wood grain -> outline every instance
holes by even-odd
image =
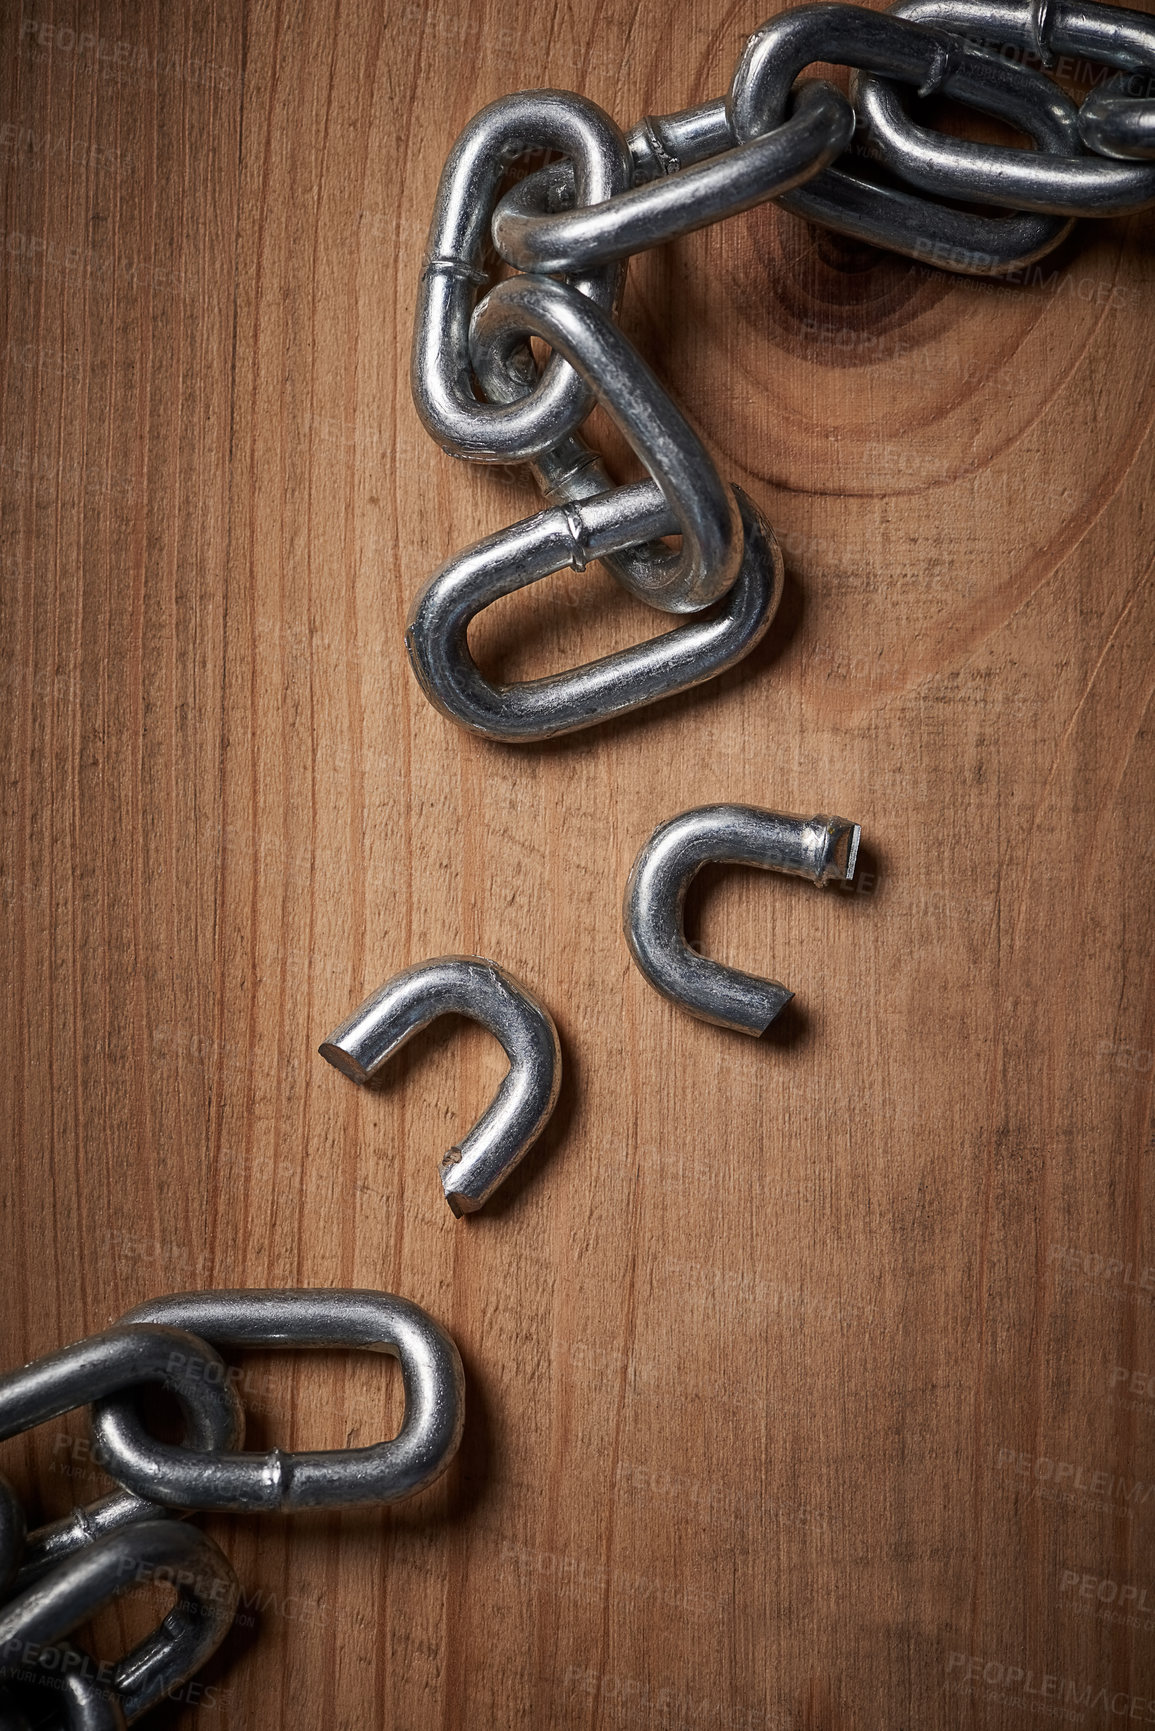
[[[417,586],[449,552],[535,508],[529,481],[451,462],[423,435],[408,397],[407,354],[420,250],[442,158],[478,106],[520,85],[572,85],[628,123],[720,92],[756,13],[684,0],[536,8],[513,0],[181,5],[26,2],[3,16],[3,447],[3,1198],[9,1233],[2,1362],[12,1365],[107,1324],[131,1303],[176,1288],[254,1284],[370,1285],[425,1304],[459,1340],[470,1380],[466,1443],[445,1482],[399,1509],[296,1522],[211,1520],[249,1595],[242,1624],[202,1679],[208,1698],[157,1712],[155,1725],[714,1731],[898,1731],[1155,1720],[1155,1249],[1151,1229],[1153,974],[1152,232],[1149,217],[1089,226],[1022,283],[970,283],[850,246],[766,208],[635,261],[623,321],[737,480],[773,517],[789,558],[788,596],[768,642],[742,667],[698,692],[562,743],[510,750],[468,739],[425,704],[405,664],[402,621]],[[702,946],[797,990],[786,1029],[758,1043],[692,1022],[662,1002],[630,966],[618,904],[635,850],[660,818],[717,799],[857,818],[870,856],[856,894],[719,870],[694,898]],[[449,951],[489,953],[532,984],[559,1020],[567,1075],[555,1122],[520,1176],[480,1217],[457,1223],[441,1201],[435,1161],[482,1107],[503,1066],[491,1040],[457,1025],[421,1040],[376,1092],[356,1090],[315,1056],[318,1042],[364,993],[403,965]],[[521,673],[570,664],[653,631],[653,619],[594,570],[495,606],[476,632],[488,664]],[[257,1445],[374,1441],[400,1398],[376,1362],[245,1358]],[[79,1414],[6,1445],[0,1465],[45,1518],[102,1490]],[[101,1623],[99,1650],[113,1653],[155,1609],[134,1599]]]

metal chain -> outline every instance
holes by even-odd
[[[613,322],[630,256],[769,200],[831,230],[962,275],[1005,275],[1044,256],[1068,235],[1076,218],[1121,216],[1155,204],[1155,21],[1131,10],[1073,0],[900,0],[887,12],[826,0],[793,8],[764,24],[746,41],[725,96],[675,113],[644,118],[627,134],[587,98],[555,90],[525,91],[490,104],[461,133],[441,176],[418,297],[412,360],[413,399],[427,429],[450,454],[490,463],[527,462],[549,507],[446,561],[413,601],[405,637],[413,671],[433,706],[471,732],[506,743],[543,739],[618,716],[710,678],[750,651],[769,627],[782,589],[782,561],[772,529],[738,488],[725,485],[688,419]],[[691,616],[675,630],[598,661],[522,684],[495,684],[480,671],[468,647],[468,624],[494,599],[600,558],[622,586],[658,610]],[[988,145],[941,134],[914,117],[909,100],[938,94],[1013,126],[1033,148]],[[576,431],[597,401],[607,410],[649,472],[652,481],[618,488]],[[1046,71],[1061,54],[1096,62],[1108,76],[1079,109]],[[798,80],[816,62],[850,68],[850,102],[825,80]],[[508,186],[510,166],[531,149],[559,157]],[[505,281],[485,265],[488,243],[520,275]],[[551,352],[540,370],[529,345],[543,338]],[[962,203],[1000,207],[997,216],[960,208]],[[678,553],[658,538],[681,535]]]
[[[528,463],[548,507],[448,560],[417,595],[405,634],[414,673],[434,705],[470,731],[507,743],[547,738],[639,708],[730,668],[764,636],[780,600],[784,569],[773,530],[741,489],[723,481],[697,432],[614,322],[629,256],[769,200],[839,232],[966,275],[1003,274],[1053,249],[1078,217],[1122,215],[1155,204],[1155,19],[1082,0],[901,0],[887,13],[823,1],[777,16],[749,37],[724,98],[640,122],[627,135],[589,99],[556,90],[518,93],[485,108],[457,139],[440,181],[418,298],[412,367],[413,396],[424,425],[450,454],[487,463]],[[454,1341],[417,1305],[377,1292],[301,1290],[187,1293],[141,1306],[105,1332],[0,1378],[0,1440],[92,1402],[98,1457],[125,1489],[28,1535],[19,1498],[0,1477],[0,1731],[40,1724],[45,1686],[55,1687],[55,1721],[81,1731],[118,1731],[188,1680],[225,1638],[240,1594],[237,1578],[216,1544],[175,1517],[194,1509],[278,1511],[396,1501],[433,1483],[451,1462],[463,1432],[464,1374]],[[455,1214],[479,1209],[542,1131],[557,1099],[561,1059],[555,1024],[533,994],[483,957],[443,957],[390,979],[324,1042],[323,1056],[357,1081],[368,1081],[407,1038],[443,1012],[471,1015],[497,1035],[511,1062],[493,1105],[442,1161],[443,1190]],[[686,945],[680,915],[688,881],[705,860],[738,860],[823,881],[853,878],[860,832],[850,821],[720,805],[682,814],[653,833],[633,865],[623,913],[630,953],[655,988],[699,1018],[758,1034],[790,998],[786,987],[702,960]],[[365,1449],[245,1454],[243,1411],[215,1346],[343,1347],[391,1353],[401,1361],[406,1411],[397,1437]],[[469,622],[496,598],[599,558],[631,593],[682,622],[653,640],[545,679],[501,685],[486,679],[468,649]],[[178,1600],[162,1624],[113,1666],[97,1667],[67,1637],[103,1605],[142,1580],[168,1581]],[[938,93],[1016,126],[1035,148],[1019,151],[947,137],[920,123],[907,104]],[[618,487],[577,431],[596,403],[609,412],[651,480]],[[187,1427],[181,1446],[148,1435],[133,1390],[157,1381],[178,1397]],[[1064,54],[1092,60],[1112,73],[1078,108],[1042,70]],[[850,102],[828,82],[797,80],[816,61],[852,69]],[[509,168],[530,150],[559,158],[508,187]],[[1007,214],[976,215],[942,199],[997,206]],[[490,250],[522,274],[496,282]],[[552,351],[539,369],[530,339]]]
[[[178,1602],[161,1624],[116,1663],[105,1693],[115,1701],[130,1724],[191,1677],[217,1649],[231,1625],[239,1595],[239,1583],[226,1557],[208,1535],[175,1521],[162,1519],[143,1521],[105,1537],[77,1553],[0,1608],[0,1665],[16,1680],[56,1644],[130,1587],[153,1581],[174,1586]]]
[[[190,1292],[140,1306],[115,1326],[0,1378],[0,1441],[91,1402],[96,1446],[90,1457],[128,1489],[25,1537],[24,1511],[9,1482],[0,1477],[0,1731],[31,1731],[51,1705],[52,1723],[76,1731],[120,1731],[177,1690],[192,1705],[198,1697],[188,1682],[218,1648],[232,1624],[241,1589],[229,1562],[211,1539],[178,1519],[192,1509],[278,1510],[398,1501],[432,1483],[450,1465],[462,1433],[465,1391],[461,1360],[454,1342],[426,1312],[406,1300],[371,1291],[306,1289]],[[295,1454],[243,1454],[244,1415],[233,1376],[211,1343],[227,1346],[356,1347],[399,1357],[405,1393],[405,1414],[398,1436],[375,1447]],[[98,1664],[67,1638],[102,1607],[135,1585],[170,1585],[178,1601],[159,1626],[120,1660]],[[159,1443],[149,1435],[134,1399],[143,1384],[157,1384],[176,1396],[185,1414],[186,1442],[181,1447]]]

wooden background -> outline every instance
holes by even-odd
[[[574,86],[630,122],[720,92],[757,13],[717,2],[612,0],[543,10],[516,0],[184,5],[21,2],[2,26],[3,1103],[7,1366],[106,1325],[130,1304],[173,1289],[250,1284],[366,1285],[411,1296],[451,1329],[468,1367],[466,1441],[445,1481],[401,1508],[327,1518],[210,1520],[247,1592],[242,1623],[202,1678],[202,1704],[162,1708],[156,1726],[727,1731],[894,1731],[1155,1719],[1155,1245],[1152,1241],[1152,728],[1153,232],[1148,217],[1088,227],[1020,284],[967,283],[836,241],[766,208],[635,262],[624,321],[719,455],[778,525],[790,572],[780,621],[746,665],[701,691],[567,741],[513,750],[469,739],[422,700],[402,648],[409,599],[448,553],[536,508],[528,479],[453,463],[425,437],[409,400],[407,357],[418,263],[441,160],[475,109],[519,85]],[[797,990],[786,1024],[760,1043],[693,1022],[659,1000],[628,962],[618,912],[629,863],[656,821],[717,799],[858,819],[868,855],[856,893],[718,870],[694,899],[702,945]],[[380,1091],[358,1091],[315,1055],[329,1028],[393,970],[446,951],[489,953],[533,985],[559,1021],[567,1071],[558,1111],[535,1156],[483,1215],[457,1223],[441,1199],[436,1160],[490,1098],[503,1059],[484,1033],[450,1023],[407,1050]],[[376,1360],[246,1357],[251,1435],[263,1446],[376,1441],[399,1414],[399,1381]],[[652,632],[655,619],[593,570],[495,607],[476,633],[486,664],[511,673],[565,666]],[[0,1464],[45,1518],[102,1492],[80,1413],[3,1447]],[[155,1605],[132,1599],[95,1632],[105,1655],[146,1627]]]

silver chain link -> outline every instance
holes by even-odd
[[[521,743],[589,726],[713,677],[749,651],[769,627],[781,592],[782,561],[772,529],[736,487],[726,487],[688,419],[613,322],[630,256],[769,200],[832,231],[962,275],[997,276],[1021,270],[1058,246],[1078,217],[1127,215],[1155,201],[1155,20],[1127,9],[1072,0],[901,0],[887,12],[824,0],[774,17],[747,39],[725,96],[672,114],[645,117],[627,135],[592,101],[560,90],[524,91],[490,104],[461,133],[441,176],[419,292],[412,361],[413,397],[424,425],[450,454],[490,463],[528,462],[549,507],[450,558],[427,583],[411,607],[406,638],[412,669],[431,703],[464,728],[492,739]],[[468,624],[494,599],[600,558],[622,586],[658,610],[691,616],[675,630],[599,661],[519,685],[490,682],[472,659]],[[910,101],[938,94],[1015,127],[1032,148],[1014,148],[947,136],[920,121]],[[605,407],[649,472],[652,482],[617,488],[577,430],[596,402]],[[1079,108],[1045,69],[1062,69],[1064,56],[1098,65],[1104,78]],[[817,62],[850,68],[850,102],[830,83],[799,76]],[[559,158],[507,185],[512,164],[531,149]],[[489,245],[518,276],[501,282],[485,262]],[[542,338],[552,351],[540,371],[528,344]],[[657,538],[680,533],[680,553]]]
[[[0,1377],[0,1441],[91,1403],[96,1449],[87,1455],[127,1489],[26,1535],[24,1509],[7,1480],[0,1477],[0,1731],[28,1731],[44,1723],[43,1701],[55,1704],[53,1722],[75,1731],[118,1731],[188,1684],[228,1634],[241,1592],[237,1577],[215,1542],[180,1519],[193,1509],[277,1511],[396,1501],[432,1484],[448,1467],[460,1443],[464,1414],[464,1376],[459,1352],[448,1334],[418,1305],[385,1293],[361,1290],[275,1289],[184,1293],[139,1306],[109,1329]],[[400,1361],[406,1408],[398,1435],[375,1446],[303,1453],[243,1452],[245,1414],[231,1373],[214,1347],[355,1348],[393,1355]],[[177,1603],[156,1628],[121,1659],[97,1664],[68,1637],[99,1610],[129,1589],[158,1584],[175,1590]],[[156,1441],[149,1432],[134,1398],[144,1384],[157,1384],[175,1395],[185,1415],[185,1440],[180,1446]]]

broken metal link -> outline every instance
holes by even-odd
[[[460,1015],[476,1021],[496,1035],[511,1065],[493,1101],[479,1120],[441,1159],[441,1178],[446,1201],[456,1217],[478,1211],[524,1157],[543,1130],[558,1099],[562,1065],[560,1043],[552,1016],[530,989],[488,958],[450,956],[436,958],[392,976],[349,1015],[319,1048],[323,1058],[362,1086],[379,1076],[393,1055],[410,1039],[443,1015]]]
[[[592,101],[560,90],[521,91],[483,108],[455,142],[440,180],[418,296],[411,373],[414,401],[424,425],[447,453],[488,463],[528,463],[548,507],[441,564],[412,605],[405,637],[414,673],[433,706],[471,732],[509,743],[547,738],[623,714],[712,677],[750,650],[771,622],[781,588],[781,561],[772,530],[755,506],[722,478],[689,421],[614,322],[630,257],[768,201],[840,234],[961,275],[1001,276],[1034,262],[1066,239],[1077,217],[1119,217],[1155,204],[1155,19],[1090,0],[900,0],[887,11],[821,0],[786,9],[748,37],[725,95],[675,113],[646,117],[626,133]],[[578,571],[599,558],[622,587],[660,611],[690,616],[683,627],[601,660],[516,685],[489,680],[471,657],[468,623],[494,600],[569,566]],[[652,478],[619,488],[577,430],[597,403],[609,413]],[[991,144],[940,132],[910,104],[941,96],[1014,128],[1029,148]],[[1048,72],[1063,54],[1099,65],[1106,81],[1079,107]],[[850,69],[850,101],[830,82],[802,76],[810,66],[831,64]],[[523,161],[532,152],[552,158],[539,168]],[[547,345],[540,366],[530,340]]]
[[[658,993],[699,1019],[758,1038],[794,995],[779,982],[752,975],[702,956],[687,943],[683,928],[683,910],[690,882],[705,863],[750,865],[805,878],[819,886],[854,878],[860,843],[860,826],[843,818],[820,815],[809,819],[742,805],[713,805],[684,812],[658,826],[639,851],[629,875],[623,906],[623,927],[629,951],[642,974]]]

